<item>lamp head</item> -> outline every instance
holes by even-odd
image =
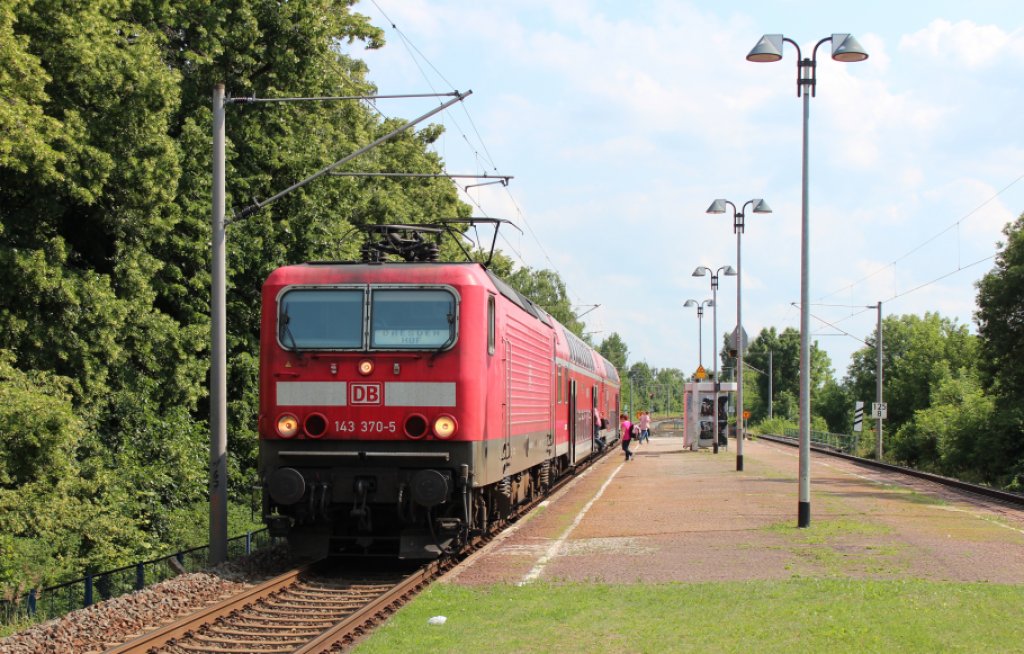
[[[831,39],[832,47],[832,58],[837,61],[844,62],[858,62],[868,59],[868,54],[855,38],[849,34],[833,34]]]
[[[767,34],[762,36],[754,48],[750,51],[746,57],[747,61],[758,62],[775,62],[782,59],[783,41],[783,34]]]
[[[722,214],[726,212],[726,206],[727,200],[723,199],[716,199],[710,206],[706,211],[706,213],[711,214]]]
[[[722,274],[726,276],[736,276],[737,274],[736,270],[730,265],[727,265],[724,270]]]
[[[772,210],[768,204],[762,199],[759,198],[754,200],[752,212],[762,214],[772,213]]]
[[[691,299],[687,299],[689,300],[686,300],[683,306],[686,307],[698,306],[698,304],[695,300]]]
[[[701,277],[706,276],[707,272],[708,272],[708,268],[704,266],[698,266],[694,271],[691,276],[697,277]]]

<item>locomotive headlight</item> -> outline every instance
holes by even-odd
[[[277,432],[282,438],[292,438],[299,432],[299,421],[296,416],[289,414],[282,414],[278,419],[276,424]]]
[[[447,415],[441,415],[434,420],[433,427],[433,432],[436,437],[443,439],[449,438],[457,431],[457,422],[454,417]]]
[[[374,365],[373,361],[368,359],[364,359],[359,362],[358,367],[358,371],[361,375],[366,376],[370,375],[374,369]]]

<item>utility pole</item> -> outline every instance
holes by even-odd
[[[226,280],[225,205],[225,111],[224,84],[216,84],[213,94],[212,230],[211,285],[211,322],[210,439],[209,484],[210,507],[209,524],[209,563],[214,566],[227,560],[227,390],[226,377]]]
[[[883,347],[882,324],[882,301],[877,302],[877,337],[876,348],[877,358],[876,381],[876,400],[878,405],[881,406],[883,399],[882,395],[883,381]],[[883,454],[883,420],[880,413],[877,422],[876,459],[882,462]]]

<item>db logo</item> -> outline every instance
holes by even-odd
[[[351,383],[349,389],[349,403],[355,405],[382,405],[382,385],[379,383]]]

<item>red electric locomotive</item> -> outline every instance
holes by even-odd
[[[273,535],[287,536],[293,552],[308,556],[347,554],[433,558],[456,549],[471,533],[508,516],[518,504],[547,489],[555,479],[597,452],[599,443],[616,433],[620,380],[609,362],[480,263],[437,263],[437,244],[423,236],[442,231],[418,226],[377,226],[358,263],[311,263],[280,268],[272,273],[262,288],[259,438],[264,518]],[[405,262],[384,261],[386,254],[400,254]],[[596,425],[595,414],[608,420]]]

